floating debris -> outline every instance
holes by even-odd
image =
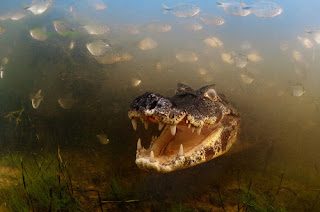
[[[182,53],[177,53],[176,55],[176,59],[180,62],[194,63],[194,62],[198,61],[198,58],[196,54],[192,52],[180,52]]]
[[[221,55],[221,59],[225,62],[229,64],[234,64],[234,61],[232,55],[229,53],[222,53]]]
[[[303,85],[302,85],[298,83],[297,84],[292,86],[291,88],[292,92],[292,94],[291,92],[292,96],[300,97],[301,96],[305,93],[305,89],[304,89]]]
[[[208,14],[201,14],[200,17],[200,19],[204,24],[212,26],[219,26],[224,24],[225,22],[225,21],[222,17],[218,15]]]
[[[307,30],[306,28],[305,32],[317,43],[320,44],[320,30]]]
[[[91,24],[89,25],[84,25],[83,27],[89,34],[94,35],[100,35],[105,34],[109,32],[110,32],[110,28],[106,25]]]
[[[230,2],[222,3],[221,1],[217,0],[217,5],[218,7],[222,7],[224,9],[224,13],[228,15],[235,16],[246,16],[250,14],[251,13],[250,10],[246,9],[243,9],[241,3],[237,2]]]
[[[243,3],[241,3],[243,9],[248,10],[254,15],[258,17],[265,18],[271,18],[280,15],[283,11],[283,10],[280,6],[273,2],[269,1],[262,1],[248,6]]]
[[[223,43],[219,38],[215,37],[208,37],[210,38],[206,38],[204,41],[205,44],[209,46],[214,48],[223,46]]]
[[[87,48],[92,55],[97,56],[101,56],[107,53],[107,51],[111,49],[110,45],[106,43],[101,40],[96,40],[94,41],[86,44]]]
[[[75,47],[75,41],[71,41],[69,47],[70,51],[71,50]]]
[[[247,66],[248,62],[248,60],[246,56],[241,54],[236,54],[233,58],[234,62],[236,67],[241,68],[243,68]]]
[[[41,28],[34,28],[36,29],[32,29],[29,31],[32,38],[36,39],[34,40],[45,41],[48,37],[48,35],[45,29]]]
[[[72,107],[74,104],[75,103],[78,101],[73,98],[71,93],[69,93],[67,94],[63,97],[58,99],[58,102],[60,106],[64,109],[68,109],[72,108]]]
[[[247,55],[247,59],[251,62],[258,62],[262,61],[262,58],[256,53],[251,53]]]
[[[244,73],[240,74],[241,80],[246,84],[251,84],[254,80],[253,74],[252,74],[248,72],[249,73]]]
[[[5,30],[5,28],[1,26],[0,27],[0,36]]]
[[[103,10],[107,8],[107,7],[103,2],[102,0],[88,0],[88,3],[96,9],[94,10]]]
[[[312,48],[314,46],[313,42],[309,39],[304,37],[298,36],[297,37],[298,41],[306,48]]]
[[[146,25],[146,29],[151,32],[156,33],[162,33],[170,31],[172,29],[172,25],[164,23],[156,22],[152,23],[150,23]]]
[[[10,60],[6,57],[5,56],[2,60],[2,65],[7,65],[9,61]]]
[[[58,34],[59,32],[59,34],[64,36],[71,32],[73,32],[73,29],[69,26],[62,20],[57,20],[53,22],[54,26],[55,29]]]
[[[42,90],[40,89],[31,99],[32,105],[34,109],[37,109],[38,108],[40,104],[43,99],[43,96],[41,94]]]
[[[132,86],[136,87],[140,85],[141,84],[141,80],[136,78],[133,78],[132,81]]]
[[[96,136],[100,143],[106,145],[104,144],[108,144],[110,141],[107,137],[107,135],[103,134],[97,134]]]
[[[168,10],[169,11],[174,15],[177,17],[183,18],[192,17],[198,14],[201,10],[200,8],[194,5],[188,4],[183,4],[173,7],[170,8],[163,4],[162,5],[162,6],[164,10],[165,14]]]
[[[158,43],[152,39],[150,38],[146,38],[142,40],[141,40],[138,45],[138,46],[140,49],[145,51],[146,50],[150,50],[156,48],[158,45]]]
[[[42,14],[46,11],[54,4],[55,0],[40,0],[38,1],[34,1],[34,3],[30,5],[32,6],[27,7],[27,10],[31,11],[34,15],[38,15]]]

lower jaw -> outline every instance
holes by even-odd
[[[151,143],[150,148],[146,150],[146,149],[137,150],[136,157],[136,163],[139,168],[149,171],[164,172],[171,172],[176,170],[188,168],[194,166],[212,159],[221,155],[227,151],[222,151],[222,144],[220,139],[223,129],[219,129],[219,128],[208,134],[208,136],[197,145],[182,155],[176,154],[164,156],[159,156],[159,153],[156,153],[157,157],[151,157],[151,151],[154,147],[156,143]],[[169,133],[170,129],[165,128],[163,134]],[[165,132],[166,129],[169,132]],[[210,154],[207,153],[210,152]]]

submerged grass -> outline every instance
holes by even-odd
[[[0,192],[0,203],[1,207],[10,211],[70,211],[75,211],[79,210],[79,204],[70,191],[70,182],[68,178],[66,178],[66,169],[63,169],[61,162],[55,154],[45,154],[41,155],[31,154],[27,154],[22,156],[18,154],[9,154],[2,156],[0,163],[0,167],[9,167],[14,170],[14,173],[7,185],[2,185]]]

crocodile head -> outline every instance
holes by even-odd
[[[165,97],[159,94],[147,92],[135,99],[129,107],[128,115],[132,122],[133,128],[137,130],[137,121],[140,119],[147,129],[149,123],[156,123],[162,131],[159,137],[153,137],[150,145],[147,149],[141,146],[141,140],[139,139],[137,144],[136,161],[135,161],[139,168],[161,172],[170,172],[179,169],[187,168],[207,161],[217,157],[228,151],[236,139],[237,134],[239,129],[240,119],[238,112],[227,102],[224,96],[217,93],[214,85],[204,86],[198,90],[194,90],[188,86],[179,83],[177,87],[176,94],[171,98]]]

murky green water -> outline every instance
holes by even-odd
[[[34,5],[50,1],[35,1],[28,7],[23,8],[22,1],[1,2],[0,13],[0,25],[5,29],[0,35],[0,64],[2,68],[0,83],[0,111],[1,133],[0,146],[4,156],[10,152],[24,155],[32,152],[45,155],[57,151],[58,145],[72,173],[74,186],[80,190],[100,190],[103,201],[110,200],[117,202],[98,204],[96,194],[87,194],[88,198],[80,199],[82,193],[75,195],[85,209],[154,211],[183,210],[226,211],[249,210],[248,200],[238,201],[237,193],[240,186],[260,190],[259,198],[270,191],[276,198],[267,199],[274,209],[284,207],[289,211],[318,210],[320,206],[318,202],[320,158],[319,153],[320,101],[319,42],[318,35],[319,1],[273,1],[284,10],[274,17],[261,18],[252,13],[244,17],[226,14],[223,7],[218,7],[215,1],[184,1],[175,3],[167,1],[65,1],[55,0],[43,14],[34,15],[30,8]],[[224,94],[241,114],[241,130],[237,142],[227,154],[196,167],[167,174],[148,173],[137,168],[135,162],[136,141],[141,137],[143,146],[148,146],[153,135],[158,135],[157,126],[150,125],[147,132],[139,122],[137,131],[133,130],[126,112],[133,99],[147,91],[151,91],[172,97],[179,81],[196,89],[209,84],[216,84],[217,91]],[[199,11],[186,11],[180,8],[179,12],[192,17],[178,17],[174,10],[163,11],[162,3],[170,7],[182,3],[196,7]],[[36,109],[32,104],[32,99],[40,89],[42,100]],[[138,198],[139,203],[127,203],[122,201]],[[26,15],[22,19],[15,18],[18,11]],[[53,25],[55,20],[61,20],[59,29]],[[249,7],[258,1],[244,1]],[[94,46],[92,51],[87,46],[95,40]],[[32,37],[32,29],[37,29],[37,35]],[[102,142],[96,135],[103,135]]]

